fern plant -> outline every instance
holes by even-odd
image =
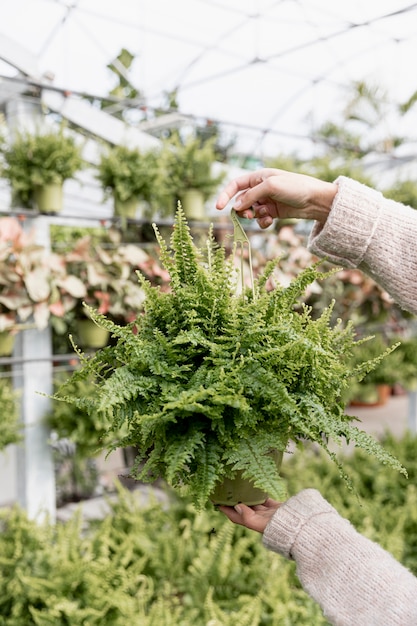
[[[104,200],[113,195],[115,201],[125,202],[134,199],[145,201],[148,206],[147,214],[151,214],[159,208],[159,203],[161,199],[155,191],[161,188],[163,175],[161,169],[159,152],[154,150],[143,151],[123,145],[118,145],[101,154],[97,169],[97,178],[101,183],[104,193]]]
[[[210,198],[224,178],[225,173],[214,174],[213,165],[216,159],[214,147],[214,138],[204,141],[192,135],[183,140],[178,134],[174,134],[164,142],[161,158],[161,166],[165,173],[163,185],[167,194],[171,194],[175,197],[181,197],[186,190],[197,189],[201,191],[205,201]]]
[[[146,295],[143,312],[130,325],[120,326],[90,309],[93,320],[113,333],[114,343],[90,356],[80,354],[82,367],[73,374],[68,384],[80,379],[91,378],[96,386],[96,395],[87,398],[68,393],[66,383],[61,387],[56,397],[103,416],[117,433],[123,425],[128,433],[117,442],[119,446],[135,446],[139,451],[132,474],[138,479],[149,482],[161,477],[174,488],[190,494],[196,507],[203,507],[217,483],[225,477],[232,478],[239,472],[256,486],[279,500],[285,496],[284,484],[269,453],[272,449],[284,451],[289,440],[317,442],[338,465],[337,457],[328,447],[328,438],[339,442],[350,439],[385,463],[405,472],[400,463],[379,446],[373,438],[353,425],[354,418],[345,414],[342,396],[351,379],[366,375],[383,357],[386,352],[370,361],[352,366],[352,355],[357,345],[353,325],[330,324],[332,306],[327,307],[318,319],[311,318],[309,308],[300,304],[306,285],[325,277],[316,264],[306,269],[287,287],[270,288],[270,279],[278,261],[271,261],[253,283],[252,289],[238,289],[238,275],[233,256],[227,257],[224,248],[217,245],[210,229],[205,250],[196,247],[182,209],[179,205],[169,245],[154,225],[162,263],[170,275],[170,291],[163,291],[152,285],[139,273],[138,278]]]
[[[85,163],[82,157],[82,151],[73,136],[65,134],[63,126],[57,132],[53,130],[39,131],[35,133],[25,132],[19,132],[14,138],[12,142],[4,143],[0,149],[4,162],[1,168],[1,175],[10,182],[12,189],[24,206],[30,206],[34,188],[50,184],[61,183],[74,177],[76,173],[85,167]]]

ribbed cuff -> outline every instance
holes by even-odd
[[[291,498],[278,508],[276,512],[264,531],[263,538],[263,543],[267,549],[271,550],[280,554],[286,558],[291,558],[292,547],[301,529],[312,517],[326,513],[337,513],[333,507],[325,500],[317,490],[313,489],[306,489]]]
[[[334,263],[353,268],[358,267],[365,255],[377,225],[381,205],[383,198],[381,193],[349,178],[341,176],[335,182],[339,188],[334,200],[329,216],[324,224],[315,223],[310,236],[308,246],[311,252],[320,257],[326,257]]]

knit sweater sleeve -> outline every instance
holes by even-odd
[[[315,489],[306,489],[290,499],[277,510],[264,532],[263,543],[267,548],[295,561],[299,579],[304,589],[321,607],[326,618],[335,626],[357,626],[361,624],[368,626],[415,626],[417,622],[417,579],[404,567],[378,545],[358,533],[348,521],[341,517],[333,507]]]
[[[340,177],[335,181],[339,188],[329,215],[324,225],[315,222],[309,241],[309,249],[319,257],[326,257],[337,265],[353,268],[359,268],[381,285],[399,305],[410,312],[417,313],[417,210],[387,199],[380,193],[362,184],[345,177]]]

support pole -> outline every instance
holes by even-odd
[[[42,519],[47,516],[51,522],[55,522],[56,510],[55,477],[52,450],[48,442],[49,433],[44,423],[44,418],[51,405],[51,400],[39,394],[51,394],[53,390],[52,347],[50,326],[43,330],[27,329],[17,333],[14,356],[21,358],[21,362],[13,366],[13,382],[20,395],[21,418],[24,428],[24,442],[17,447],[17,495],[19,504],[26,509],[28,516],[32,519]],[[25,227],[36,229],[37,242],[49,249],[49,224],[47,218],[37,216],[36,220],[30,219],[25,222]]]
[[[408,402],[409,400],[408,409],[408,427],[411,433],[416,434],[417,432],[417,391],[409,391],[408,394]]]

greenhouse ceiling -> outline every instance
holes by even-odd
[[[237,150],[261,157],[285,153],[309,154],[314,151],[313,130],[327,120],[337,121],[349,98],[354,81],[363,81],[379,88],[381,96],[392,108],[393,116],[386,123],[395,123],[395,108],[417,91],[417,79],[410,70],[417,55],[417,4],[404,0],[381,0],[377,2],[322,0],[111,0],[14,0],[3,4],[1,11],[0,33],[25,49],[35,69],[18,71],[10,57],[10,49],[0,49],[0,74],[3,86],[18,80],[46,83],[69,98],[78,99],[85,93],[98,99],[106,97],[117,83],[116,75],[108,67],[124,47],[134,58],[125,76],[137,92],[129,120],[145,129],[155,123],[155,110],[167,107],[167,94],[175,91],[179,112],[169,119],[172,124],[188,121],[218,122],[226,136],[236,141]],[[115,98],[114,111],[120,106]]]

